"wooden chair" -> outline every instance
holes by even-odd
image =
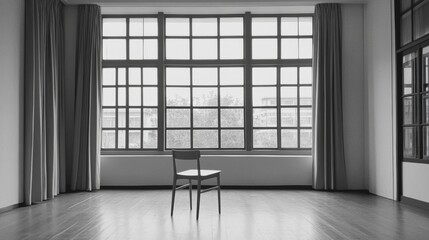
[[[198,220],[199,216],[200,202],[200,195],[206,192],[217,189],[218,191],[218,207],[219,215],[221,212],[220,187],[220,170],[202,170],[200,164],[200,151],[196,150],[173,150],[173,157],[174,175],[172,193],[171,212],[171,216],[173,216],[175,196],[176,190],[182,189],[188,187],[189,187],[190,205],[192,211],[192,180],[197,180],[197,208],[196,219]],[[176,164],[176,160],[193,160],[197,162],[197,169],[191,169],[181,172],[177,172]],[[201,189],[201,181],[211,178],[217,178],[217,186],[202,190]],[[177,187],[177,180],[185,179],[190,182],[181,186]]]

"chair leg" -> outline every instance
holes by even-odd
[[[218,209],[220,215],[221,213],[221,196],[220,189],[221,191],[220,186],[220,175],[217,176],[217,177],[218,195]]]
[[[174,178],[172,190],[172,195],[171,210],[171,216],[173,216],[174,206],[175,196],[176,188],[176,184],[177,180],[178,179]]]
[[[196,218],[198,221],[199,217],[200,204],[201,188],[201,182],[202,181],[198,180],[197,193],[197,209]]]
[[[190,208],[192,211],[192,181],[193,180],[189,179],[189,190],[190,204]]]

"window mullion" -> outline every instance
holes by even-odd
[[[245,99],[244,103],[245,111],[245,149],[250,152],[253,148],[253,144],[252,117],[252,77],[251,60],[252,56],[251,33],[252,28],[251,23],[251,13],[246,11],[244,18],[244,27],[245,51],[244,55],[245,59],[245,77],[244,81],[245,89]]]
[[[157,107],[158,115],[158,130],[157,135],[158,141],[158,151],[164,151],[165,147],[164,145],[165,141],[164,142],[166,132],[165,129],[165,119],[164,115],[165,107],[165,86],[164,82],[165,72],[165,49],[165,20],[164,13],[160,12],[158,14],[158,61],[157,65],[158,89],[158,109]]]

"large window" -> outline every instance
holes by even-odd
[[[161,13],[155,15],[103,16],[103,90],[102,149],[106,151],[133,150],[205,149],[210,150],[295,150],[311,150],[312,137],[312,15],[253,15],[249,13],[238,15],[165,15]]]

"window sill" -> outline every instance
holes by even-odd
[[[255,150],[251,151],[231,150],[220,150],[216,151],[212,150],[201,150],[201,155],[204,157],[216,157],[220,156],[225,157],[237,157],[270,156],[276,156],[299,157],[308,157],[312,155],[312,150]],[[101,151],[101,157],[116,157],[118,156],[131,157],[139,156],[144,157],[156,157],[171,156],[171,151],[123,151],[110,150],[106,151]]]

